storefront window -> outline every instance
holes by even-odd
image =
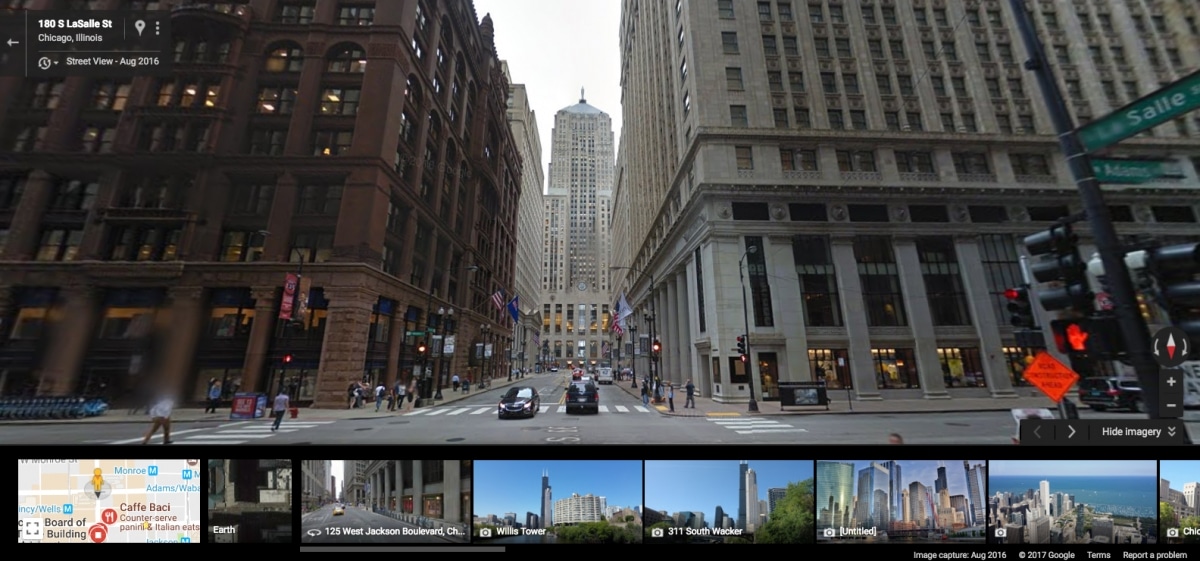
[[[986,387],[986,381],[982,371],[982,365],[978,348],[938,348],[938,353],[940,365],[946,387]]]
[[[423,500],[424,506],[422,514],[432,518],[441,519],[443,515],[443,497],[440,493],[436,495],[424,495]]]
[[[213,338],[224,338],[247,337],[253,322],[255,312],[253,307],[213,307],[210,317],[210,333]]]
[[[410,495],[406,495],[402,497],[403,510],[402,511],[403,513],[412,514],[413,512],[413,497]]]
[[[915,389],[920,388],[919,379],[916,366],[915,355],[912,349],[871,349],[879,389]]]
[[[778,400],[778,359],[776,353],[758,353],[759,360],[758,364],[762,394],[764,400]]]
[[[109,307],[105,309],[99,337],[103,339],[141,339],[150,335],[155,325],[156,308],[131,308]]]
[[[844,349],[823,349],[809,348],[809,361],[810,373],[814,381],[824,381],[828,389],[852,389],[853,385],[850,373],[848,351]]]
[[[37,307],[23,307],[17,311],[12,330],[9,336],[10,339],[19,340],[37,340],[45,335],[47,327],[61,319],[61,312],[58,308],[50,306],[41,306]]]

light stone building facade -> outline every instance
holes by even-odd
[[[435,527],[454,527],[461,531],[456,536],[469,536],[473,471],[473,460],[365,460],[352,462],[360,465],[364,476],[364,487],[367,507],[404,520],[411,520],[412,516],[426,517]]]
[[[559,526],[601,521],[605,519],[606,501],[605,497],[588,494],[582,496],[577,493],[554,502],[554,512],[553,525]]]
[[[312,509],[317,507],[331,499],[330,478],[332,466],[331,460],[301,460],[301,466],[302,488],[304,504],[307,508]]]
[[[523,161],[517,222],[515,276],[513,290],[519,297],[520,320],[515,332],[513,354],[513,365],[523,368],[536,362],[539,349],[534,347],[533,335],[542,325],[541,307],[544,245],[544,173],[542,167],[542,147],[535,112],[531,108],[526,85],[513,83],[507,63],[502,61],[502,69],[509,83],[508,121],[518,153]]]
[[[1016,347],[1003,290],[1022,283],[1020,239],[1081,208],[1035,82],[1022,65],[1027,57],[1008,2],[895,0],[890,2],[694,0],[654,3],[625,0],[621,24],[623,127],[614,197],[614,263],[648,273],[614,272],[613,292],[629,291],[639,331],[649,328],[648,311],[655,310],[663,379],[694,379],[702,395],[727,402],[778,398],[778,382],[820,380],[861,400],[893,398],[1011,397],[1021,385],[1026,351]],[[1096,119],[1200,68],[1200,7],[1187,0],[1055,0],[1031,3],[1034,18],[1076,122]],[[1200,114],[1194,113],[1110,148],[1111,155],[1173,160],[1179,176],[1111,192],[1106,198],[1120,235],[1153,236],[1166,243],[1198,238],[1196,193]],[[746,375],[733,347],[749,322],[753,375]],[[1093,252],[1083,226],[1083,254]]]
[[[582,90],[579,102],[556,113],[552,141],[548,192],[545,198],[545,213],[542,290],[542,345],[543,362],[563,366],[596,365],[604,359],[604,344],[609,340],[610,312],[614,298],[610,290],[609,253],[613,232],[610,222],[615,163],[614,140],[611,116],[587,103]]]

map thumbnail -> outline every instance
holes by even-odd
[[[201,516],[199,460],[141,460],[62,459],[58,460],[18,460],[18,518],[20,543],[199,543]]]

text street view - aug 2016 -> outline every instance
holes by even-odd
[[[442,545],[464,544],[470,542],[470,513],[475,465],[474,460],[301,460],[305,502],[301,522],[301,544],[419,544]]]
[[[199,460],[157,460],[31,459],[18,461],[18,504],[20,543],[199,543],[201,518]]]
[[[481,460],[476,462],[476,480],[473,522],[473,542],[494,545],[537,544],[636,544],[642,542],[643,511],[642,460],[609,460],[587,461],[559,460]]]
[[[1062,544],[1067,545],[1087,545],[1158,544],[1157,489],[1158,462],[1154,460],[1115,460],[1095,461],[1073,460],[992,460],[988,465],[987,538],[993,544],[1034,545]]]
[[[984,527],[987,462],[983,460],[817,460],[816,465],[817,540],[829,543],[985,544]]]
[[[645,538],[648,543],[673,544],[805,544],[814,542],[813,497],[814,474],[812,460],[709,460],[667,461],[647,460],[645,464]]]

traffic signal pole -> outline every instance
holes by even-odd
[[[1147,325],[1138,308],[1135,289],[1125,262],[1123,250],[1090,160],[1076,134],[1074,125],[1042,44],[1036,33],[1033,22],[1023,0],[1009,0],[1023,41],[1030,56],[1025,68],[1034,73],[1064,154],[1083,203],[1085,213],[1093,234],[1097,251],[1105,270],[1114,305],[1114,310],[1131,364],[1135,370],[1143,396],[1143,401],[1150,419],[1160,419],[1158,397],[1159,367],[1153,357]]]

